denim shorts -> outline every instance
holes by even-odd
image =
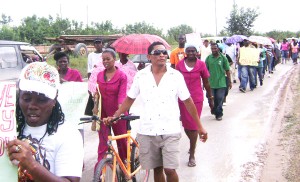
[[[288,52],[290,51],[286,50],[282,50],[282,58],[288,58]]]

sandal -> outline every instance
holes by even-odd
[[[188,167],[195,167],[196,166],[196,162],[195,159],[190,159],[188,163]]]

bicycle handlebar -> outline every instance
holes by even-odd
[[[126,115],[120,115],[120,116],[115,118],[110,121],[110,123],[112,123],[119,120],[124,120],[129,121],[133,120],[140,119],[140,116]],[[84,117],[80,118],[80,121],[84,121],[80,123],[78,124],[88,123],[94,121],[94,120],[97,121],[103,122],[99,117],[94,115],[95,116],[88,117]]]

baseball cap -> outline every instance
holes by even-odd
[[[57,92],[59,88],[60,84],[59,74],[56,68],[50,65],[45,62],[33,62],[33,63],[26,65],[23,69],[19,78],[19,86],[20,90],[24,91],[35,92],[43,94],[47,97],[51,99],[55,99]]]
[[[94,38],[94,43],[98,42],[102,42],[104,41],[100,38],[96,38],[95,40]]]

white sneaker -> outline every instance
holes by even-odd
[[[228,104],[225,102],[223,102],[223,106],[226,106]]]
[[[271,76],[271,74],[268,74],[268,78],[272,77]]]

